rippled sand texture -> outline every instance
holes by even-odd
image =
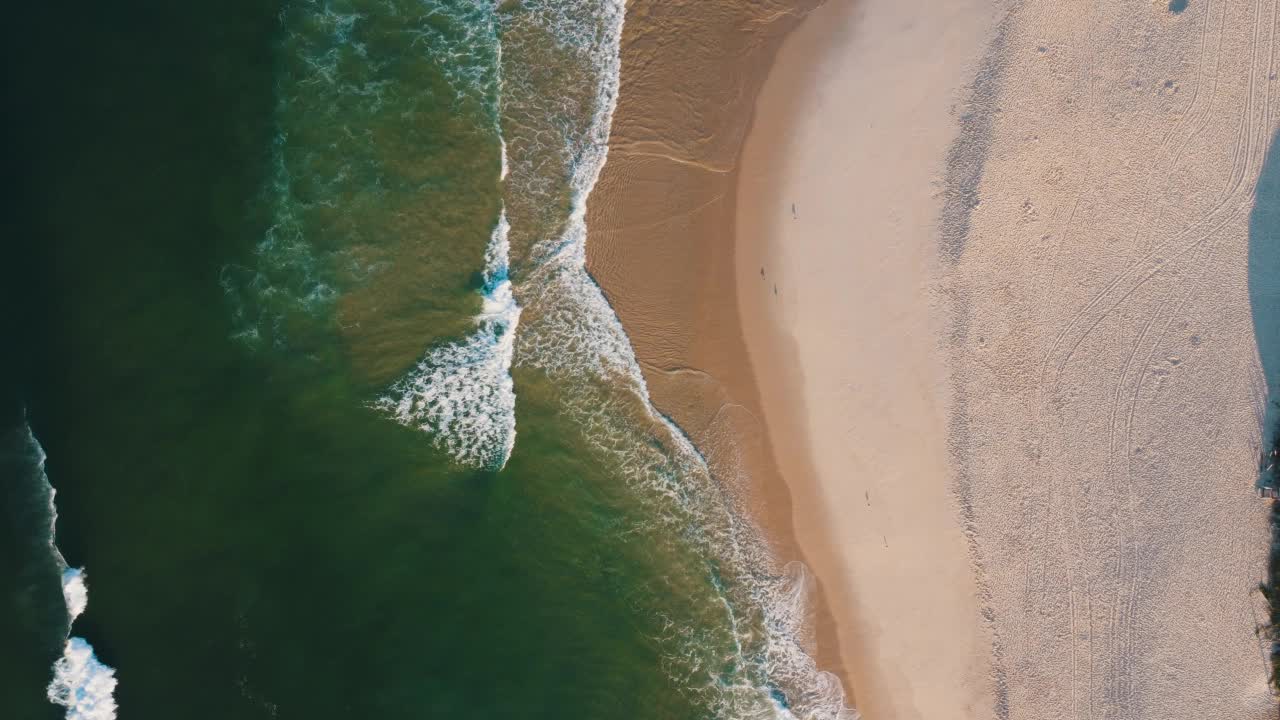
[[[1008,17],[983,69],[948,172],[942,232],[948,279],[955,398],[950,435],[960,497],[985,586],[984,611],[993,623],[998,716],[1010,718],[1264,718],[1277,712],[1266,688],[1266,652],[1254,629],[1265,617],[1255,589],[1265,570],[1267,505],[1252,492],[1265,394],[1248,296],[1249,219],[1254,189],[1276,121],[1277,4],[1263,0],[1193,0],[1178,14],[1165,3],[1106,1],[1083,4],[1034,0]]]

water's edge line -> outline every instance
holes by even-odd
[[[677,446],[681,446],[695,457],[710,477],[715,477],[704,453],[697,445],[690,434],[679,425],[675,419],[657,407],[650,394],[647,382],[630,338],[597,279],[585,268],[585,251],[582,271],[595,286],[612,314],[631,354],[630,363],[634,368],[634,374],[638,392],[650,417],[665,428]],[[619,42],[618,54],[613,60],[618,64],[614,67],[611,97],[605,120],[603,157],[582,200],[581,206],[574,209],[583,214],[584,227],[587,203],[608,160],[612,136],[613,120],[620,92],[621,68],[621,42]],[[785,568],[801,577],[814,577],[813,573],[802,561],[791,561]],[[806,606],[810,604],[803,581],[796,583],[800,596],[792,600]],[[737,519],[749,525],[749,531],[759,532],[756,519],[748,515]],[[842,692],[850,686],[847,678],[841,677],[838,681]],[[784,707],[779,707],[780,714],[786,717],[795,717]],[[854,720],[860,716],[855,709],[848,708]],[[741,508],[725,508],[736,515]],[[584,236],[584,245],[591,239],[588,231]],[[785,34],[774,48],[774,54],[784,38]],[[625,21],[627,6],[624,2],[623,16]],[[777,558],[770,557],[770,561],[777,562]],[[761,77],[767,76],[767,67]],[[772,66],[772,57],[767,65]],[[754,115],[754,101],[751,109]],[[619,37],[623,33],[620,26]]]

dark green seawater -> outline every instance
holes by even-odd
[[[5,43],[6,153],[14,182],[6,196],[0,522],[0,718],[586,718],[835,717],[841,706],[831,683],[800,650],[804,612],[800,571],[778,567],[734,500],[731,479],[713,477],[685,437],[650,407],[626,338],[582,266],[583,208],[604,154],[616,80],[620,3],[603,0],[360,0],[125,3],[26,4],[11,11]],[[44,696],[69,631],[115,671],[115,714],[57,707]],[[56,489],[57,551],[88,576],[89,606],[68,630],[46,481]]]

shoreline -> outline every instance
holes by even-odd
[[[733,0],[667,1],[631,0],[623,32],[621,85],[611,133],[609,157],[588,204],[587,268],[604,292],[631,340],[655,406],[677,424],[705,456],[714,475],[734,489],[736,498],[764,533],[780,567],[794,561],[812,567],[796,539],[790,490],[778,473],[753,373],[740,328],[733,257],[738,159],[754,113],[755,98],[784,39],[821,0],[796,3],[774,2],[745,7]],[[848,706],[854,705],[853,685],[844,669],[833,610],[827,600],[822,579],[808,571],[809,651],[820,669],[838,677]],[[852,0],[829,0],[834,4],[849,8]],[[668,42],[697,36],[698,43]]]

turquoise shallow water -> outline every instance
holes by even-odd
[[[0,717],[63,717],[44,693],[68,632],[45,480],[56,489],[57,550],[88,577],[88,607],[71,628],[114,673],[120,718],[612,717],[833,717],[840,703],[799,646],[804,601],[795,569],[777,568],[722,478],[713,478],[681,433],[652,409],[623,331],[582,265],[585,204],[604,156],[617,74],[621,5],[603,0],[232,2],[213,5],[157,3],[19,10],[21,31],[5,49],[14,99],[9,150],[25,183],[10,197],[4,411],[6,494]]]

